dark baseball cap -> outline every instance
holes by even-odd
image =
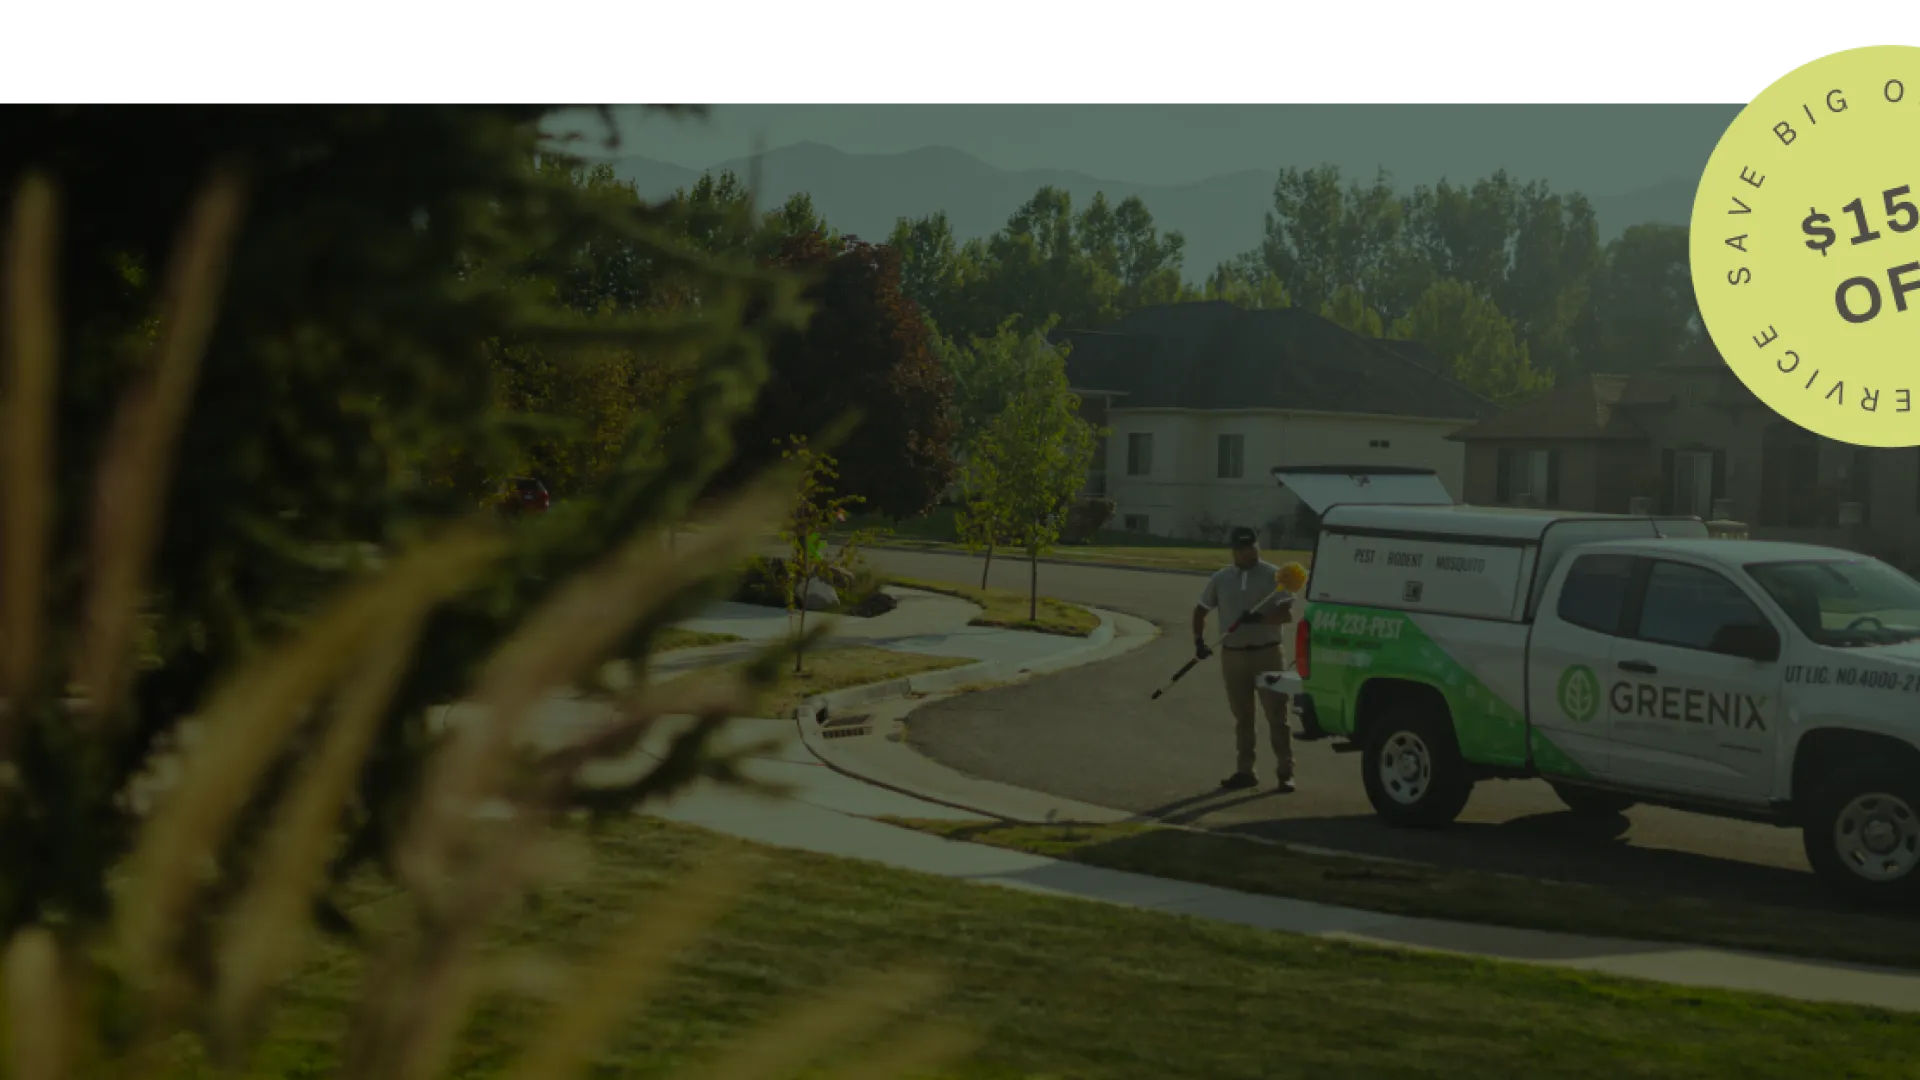
[[[1230,535],[1230,545],[1234,548],[1245,548],[1258,546],[1258,533],[1251,527],[1242,526],[1233,528]]]

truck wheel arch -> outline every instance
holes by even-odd
[[[1364,744],[1373,720],[1398,706],[1411,704],[1441,714],[1450,730],[1454,727],[1453,710],[1445,692],[1437,685],[1419,680],[1396,676],[1377,676],[1364,680],[1355,692],[1353,708],[1353,741]]]
[[[1809,731],[1802,735],[1794,747],[1791,782],[1791,801],[1796,810],[1804,807],[1809,795],[1822,779],[1853,762],[1900,762],[1920,774],[1920,748],[1891,735],[1844,727],[1823,727]]]

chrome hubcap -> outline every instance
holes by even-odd
[[[1920,818],[1905,800],[1885,793],[1870,793],[1855,797],[1837,816],[1834,828],[1835,849],[1841,860],[1856,874],[1869,881],[1888,882],[1903,878],[1920,865]]]
[[[1418,735],[1404,731],[1396,733],[1387,740],[1378,763],[1379,777],[1388,796],[1400,805],[1416,805],[1427,792],[1432,780],[1432,756],[1426,744]]]

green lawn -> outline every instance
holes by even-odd
[[[1519,878],[1476,871],[1305,854],[1231,835],[1137,823],[1063,826],[986,825],[930,820],[895,822],[936,834],[1114,869],[1238,890],[1404,915],[1632,939],[1681,942],[1853,962],[1920,968],[1920,918],[1862,913],[1824,913],[1814,918],[1803,912]]]
[[[949,979],[947,994],[916,1014],[964,1025],[980,1038],[970,1059],[937,1075],[953,1080],[1118,1080],[1550,1076],[1562,1080],[1681,1076],[1730,1080],[1911,1077],[1920,1051],[1920,1026],[1910,1017],[1392,950],[1378,950],[939,879],[859,862],[753,847],[757,886],[681,961],[660,993],[623,1023],[591,1072],[602,1079],[706,1076],[697,1066],[756,1027],[869,971],[903,962],[929,966]],[[688,827],[639,818],[596,840],[596,875],[506,919],[498,944],[544,943],[574,958],[604,953],[611,936],[670,880],[734,843]],[[340,1019],[354,999],[361,965],[336,947],[292,983],[273,1041],[248,1075],[279,1079],[332,1075]],[[515,1048],[544,1022],[540,1007],[495,999],[465,1032],[451,1076],[471,1080],[502,1075]],[[178,1076],[212,1077],[188,1055]],[[792,1068],[755,1075],[826,1075]]]
[[[981,607],[983,613],[970,621],[972,625],[985,626],[1082,637],[1090,635],[1099,625],[1099,618],[1083,607],[1042,596],[1037,601],[1037,619],[1028,619],[1031,606],[1028,593],[996,588],[982,588],[916,579],[891,577],[888,582],[900,587],[955,596]]]
[[[1210,573],[1228,565],[1231,557],[1224,547],[1161,544],[1133,546],[1103,545],[1062,545],[1047,553],[1046,559],[1123,568],[1167,570],[1194,573]],[[962,544],[909,537],[880,538],[868,547],[886,549],[970,553]],[[1272,550],[1261,553],[1265,560],[1276,565],[1294,561],[1310,568],[1313,554],[1307,551]],[[1022,558],[1016,553],[1011,559]]]
[[[823,693],[976,663],[974,659],[907,652],[857,644],[829,642],[806,653],[802,673],[792,673],[790,663],[781,683],[762,701],[758,714],[770,717],[788,717],[803,700]],[[681,677],[692,680],[715,677],[742,667],[743,663],[693,672]]]
[[[1095,564],[1134,568],[1166,569],[1210,573],[1228,565],[1231,556],[1224,546],[1145,546],[1089,545],[1062,547],[1053,552],[1054,557]],[[1262,552],[1262,559],[1277,566],[1290,562],[1298,562],[1307,567],[1311,567],[1312,553],[1308,551],[1273,550]]]
[[[663,652],[720,645],[738,642],[744,639],[737,635],[722,633],[695,631],[678,628],[668,628],[656,638],[656,651]]]
[[[1123,567],[1208,572],[1225,566],[1230,559],[1224,544],[1197,545],[1190,541],[1103,528],[1086,544],[1060,544],[1046,558]],[[898,522],[871,516],[851,518],[848,526],[878,528],[886,532],[870,546],[911,550],[966,551],[957,541],[952,508],[941,508],[922,518]],[[1311,566],[1311,551],[1277,550],[1264,553],[1265,559],[1278,565],[1292,560]]]

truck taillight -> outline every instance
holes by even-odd
[[[1309,666],[1311,631],[1309,622],[1301,620],[1298,624],[1295,640],[1295,669],[1299,677],[1304,680],[1309,676]]]

